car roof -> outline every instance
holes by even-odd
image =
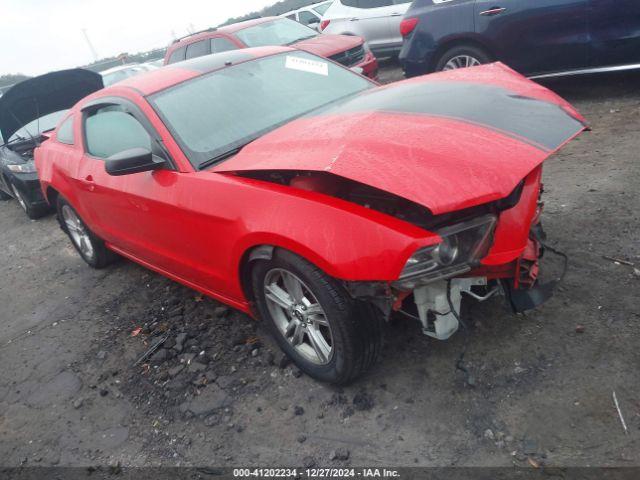
[[[161,68],[142,73],[124,80],[102,90],[96,94],[90,97],[95,98],[118,94],[117,90],[124,88],[131,89],[144,96],[153,94],[182,82],[192,79],[213,71],[225,69],[235,65],[280,53],[300,51],[293,48],[278,46],[246,48],[202,56],[168,65]]]
[[[173,42],[171,46],[174,48],[184,43],[191,43],[201,39],[209,38],[218,34],[233,34],[246,28],[280,19],[280,17],[263,17],[259,18],[240,22],[215,28],[211,28],[179,39]]]

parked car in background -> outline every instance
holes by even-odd
[[[513,0],[415,0],[406,14],[401,27],[404,43],[400,56],[400,61],[407,76],[477,65],[497,60],[530,77],[544,77],[627,69],[640,68],[640,0],[545,0],[541,1]]]
[[[425,335],[444,341],[458,330],[462,296],[483,300],[501,291],[516,312],[534,308],[550,296],[553,284],[540,284],[537,279],[541,254],[541,165],[554,152],[585,128],[584,120],[565,100],[500,64],[436,74],[380,87],[374,82],[324,58],[287,47],[261,47],[199,57],[128,80],[91,95],[71,109],[71,123],[63,123],[36,152],[36,166],[49,203],[57,208],[60,224],[83,259],[94,268],[105,267],[117,253],[265,321],[281,347],[308,375],[327,382],[346,383],[361,375],[377,358],[382,346],[382,325],[394,309],[413,312]],[[72,125],[74,144],[62,140],[67,125]]]
[[[320,24],[322,17],[333,1],[334,0],[330,0],[320,3],[314,4],[292,11],[280,15],[280,17],[285,17],[303,24],[315,30],[319,30]]]
[[[323,33],[350,35],[355,35],[363,37],[373,52],[377,57],[397,55],[402,46],[402,37],[400,33],[400,23],[411,2],[406,0],[335,0],[327,10],[323,16],[320,29]]]
[[[167,50],[165,58],[165,65],[209,54],[250,47],[271,46],[289,46],[328,58],[350,68],[372,79],[376,79],[378,72],[378,62],[361,37],[353,36],[320,34],[306,26],[287,18],[273,17],[266,17],[238,23],[218,28],[212,28],[175,41]]]
[[[0,99],[0,135],[4,140],[0,141],[0,200],[15,198],[28,216],[33,219],[40,217],[49,211],[49,207],[43,196],[37,176],[33,159],[33,151],[44,139],[43,134],[54,129],[74,104],[84,97],[102,88],[102,77],[97,73],[82,69],[72,69],[47,74],[29,79],[14,85]],[[69,122],[65,122],[64,127],[59,130],[59,141],[73,143],[73,133]]]
[[[100,72],[103,78],[104,85],[109,86],[133,76],[156,69],[157,67],[149,63],[142,64],[127,64],[111,68],[104,71]]]

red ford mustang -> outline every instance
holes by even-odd
[[[44,195],[57,209],[60,223],[87,264],[101,268],[119,254],[267,322],[282,349],[311,377],[340,384],[354,379],[373,363],[381,347],[381,323],[398,309],[419,320],[426,335],[445,340],[458,329],[461,297],[481,299],[502,292],[516,310],[532,309],[548,296],[549,287],[537,284],[538,261],[542,251],[540,220],[541,171],[544,160],[585,128],[584,119],[564,100],[499,64],[435,74],[382,87],[329,60],[285,47],[264,47],[200,57],[136,77],[96,93],[79,102],[35,154]]]

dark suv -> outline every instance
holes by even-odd
[[[502,61],[527,76],[549,76],[640,68],[640,0],[415,0],[406,14],[400,28],[404,38],[400,60],[406,75],[413,76],[430,72],[471,66],[496,60]]]

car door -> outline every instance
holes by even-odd
[[[591,37],[590,62],[592,67],[632,64],[640,63],[640,0],[589,0],[589,29]]]
[[[343,5],[350,7],[347,20],[352,25],[345,27],[353,33],[357,34],[365,38],[371,48],[375,50],[387,47],[391,40],[392,35],[389,17],[393,4],[393,0],[341,0]]]
[[[475,9],[475,30],[487,44],[495,57],[521,73],[528,75],[583,68],[588,65],[588,48],[589,41],[587,11],[588,0],[490,0],[476,0]]]
[[[205,180],[197,173],[180,171],[162,146],[166,141],[159,136],[143,113],[130,101],[109,96],[83,108],[82,123],[84,149],[82,158],[74,179],[82,206],[82,214],[91,229],[120,252],[133,257],[150,267],[217,294],[225,295],[232,288],[225,270],[227,257],[218,253],[228,248],[229,236],[216,236],[215,232],[228,231],[231,223],[223,211],[219,218],[210,212],[206,216],[197,208],[202,206],[193,199],[204,197],[214,205],[223,204],[225,199],[219,198],[213,175]],[[109,156],[132,148],[145,148],[167,159],[166,167],[162,169],[119,176],[108,175],[105,168],[105,161]],[[228,198],[228,191],[223,191],[220,196]]]
[[[156,135],[142,114],[130,101],[110,99],[84,108],[82,115],[82,125],[84,148],[82,159],[74,179],[85,220],[98,236],[127,253],[145,262],[170,272],[179,270],[182,263],[168,247],[171,229],[164,231],[158,223],[157,218],[171,218],[177,208],[166,201],[167,188],[176,183],[179,173],[168,164],[168,168],[154,171],[118,176],[109,175],[105,168],[105,160],[112,155],[134,148],[144,148],[166,156],[155,139]]]

